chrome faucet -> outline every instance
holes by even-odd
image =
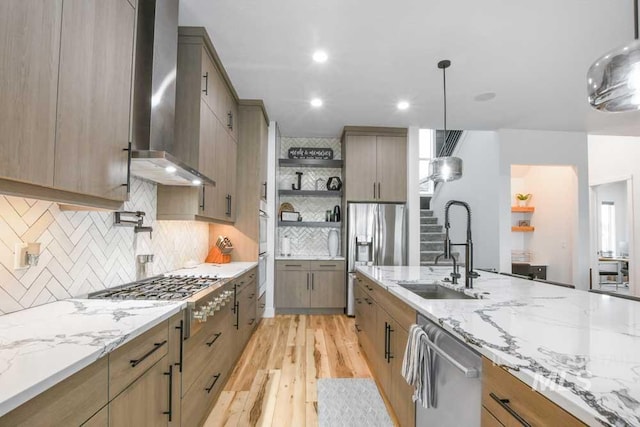
[[[458,284],[458,280],[461,276],[459,272],[459,267],[458,265],[455,257],[450,257],[453,262],[453,271],[450,275],[452,284]],[[444,253],[437,255],[434,261],[434,265],[437,265],[439,260],[443,255],[444,257]],[[447,281],[450,280],[445,278],[444,281]]]
[[[443,255],[445,259],[454,259],[454,271],[451,276],[454,280],[460,275],[457,271],[455,259],[451,254],[451,246],[465,246],[465,288],[469,289],[473,288],[473,278],[479,277],[479,274],[473,271],[473,246],[471,228],[471,211],[470,207],[466,202],[454,200],[449,200],[445,206],[445,230],[444,251]],[[451,243],[449,236],[450,223],[449,220],[449,211],[452,205],[463,206],[467,213],[467,224],[466,243]]]

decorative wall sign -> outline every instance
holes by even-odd
[[[332,160],[334,155],[333,153],[333,149],[329,148],[298,147],[291,147],[288,151],[288,159],[313,159]]]
[[[337,191],[341,190],[342,186],[342,182],[340,178],[336,176],[332,177],[330,177],[327,182],[327,190],[332,191]]]

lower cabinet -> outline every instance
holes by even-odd
[[[345,270],[344,261],[303,261],[293,260],[289,261],[276,261],[276,283],[275,290],[276,308],[283,311],[294,311],[298,308],[301,312],[305,309],[320,309],[339,310],[344,309],[346,303]]]
[[[174,366],[169,363],[168,357],[165,356],[109,403],[109,425],[113,427],[128,426],[157,426],[168,425],[169,418],[173,416],[171,409],[176,405],[172,400],[173,386],[178,388],[179,384],[173,382],[172,374]]]
[[[385,291],[376,284],[358,275],[354,290],[356,327],[359,343],[368,360],[370,368],[393,409],[400,426],[415,427],[415,405],[412,399],[413,391],[412,387],[407,384],[401,374],[401,369],[410,325],[415,322],[416,312],[411,308]]]
[[[582,422],[514,376],[504,369],[495,365],[489,360],[483,357],[482,400],[482,427],[503,426],[518,426],[522,425],[543,426],[549,425],[570,427],[575,426],[586,426]]]

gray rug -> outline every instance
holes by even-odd
[[[336,427],[340,426],[351,427],[394,427],[392,422],[374,381],[370,379],[318,379],[317,383],[318,393],[318,421],[319,427]]]

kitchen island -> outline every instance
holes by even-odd
[[[619,299],[487,272],[480,272],[481,276],[474,280],[474,288],[465,290],[463,285],[453,285],[443,281],[451,271],[451,267],[359,267],[358,272],[377,283],[421,314],[433,321],[493,362],[508,369],[510,373],[588,425],[640,425],[640,307],[637,302]],[[425,300],[400,285],[407,283],[437,283],[462,291],[477,299]]]

